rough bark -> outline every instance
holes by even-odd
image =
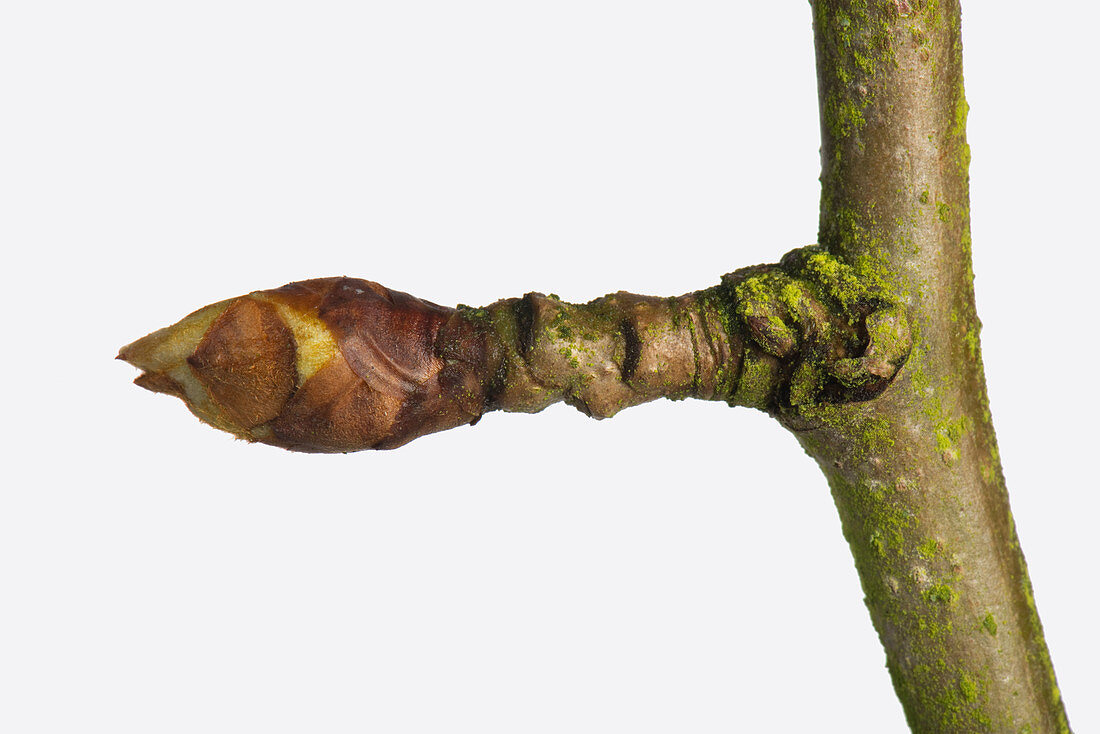
[[[818,0],[813,4],[822,128],[822,189],[820,243],[865,279],[884,284],[908,308],[914,347],[906,368],[877,400],[859,404],[808,407],[781,415],[828,477],[865,591],[867,607],[887,653],[888,667],[912,729],[919,732],[1060,732],[1069,730],[1010,511],[987,400],[972,283],[967,175],[969,152],[965,136],[966,105],[962,82],[959,2]]]

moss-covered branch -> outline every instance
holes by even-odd
[[[970,157],[964,130],[967,110],[962,83],[960,12],[958,0],[813,0],[822,129],[822,185],[820,243],[863,278],[880,284],[907,307],[914,346],[908,363],[887,391],[871,403],[798,407],[781,415],[828,477],[863,585],[869,610],[886,652],[890,674],[914,732],[1065,732],[1068,727],[1008,503],[985,389],[971,271],[967,169]]]
[[[144,370],[137,384],[181,397],[198,417],[239,437],[304,451],[342,451],[396,447],[424,434],[475,422],[487,411],[535,412],[562,400],[595,418],[607,418],[627,407],[663,397],[719,400],[776,412],[793,407],[870,399],[886,387],[908,355],[910,340],[906,318],[894,300],[822,250],[813,246],[791,252],[778,265],[749,267],[726,276],[715,287],[669,299],[618,292],[581,305],[536,293],[478,308],[445,308],[364,280],[339,278],[304,281],[211,305],[124,348],[119,356]]]

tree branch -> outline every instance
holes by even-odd
[[[304,451],[347,451],[398,446],[426,433],[475,422],[488,410],[534,412],[562,400],[599,419],[656,397],[716,399],[766,410],[791,429],[828,478],[894,684],[913,730],[920,732],[1066,732],[1068,726],[1010,512],[986,396],[972,283],[960,19],[958,0],[813,0],[823,138],[820,246],[793,251],[778,264],[741,269],[711,288],[668,300],[619,292],[579,306],[536,293],[478,308],[445,308],[364,280],[341,278],[307,281],[214,304],[124,348],[119,356],[143,370],[138,385],[181,397],[200,418],[239,437]]]
[[[917,1],[816,0],[813,4],[822,128],[821,244],[864,278],[880,283],[905,305],[911,320],[913,347],[908,365],[875,402],[792,410],[782,417],[829,479],[893,681],[913,730],[921,732],[1064,732],[1068,727],[1008,504],[985,389],[971,272],[965,100],[962,85],[960,10],[957,0]]]

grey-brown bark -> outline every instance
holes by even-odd
[[[909,363],[886,392],[875,401],[820,411],[797,411],[783,417],[829,479],[898,694],[914,731],[1068,731],[1067,724],[1010,511],[986,397],[970,268],[966,114],[961,65],[960,9],[958,2],[921,3],[818,0],[814,5],[823,144],[820,242],[864,277],[887,284],[907,307],[915,339]]]

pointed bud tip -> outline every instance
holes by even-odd
[[[236,298],[212,304],[190,314],[175,324],[155,331],[122,347],[116,357],[144,371],[166,372],[183,362],[196,348],[206,331],[213,322]]]

